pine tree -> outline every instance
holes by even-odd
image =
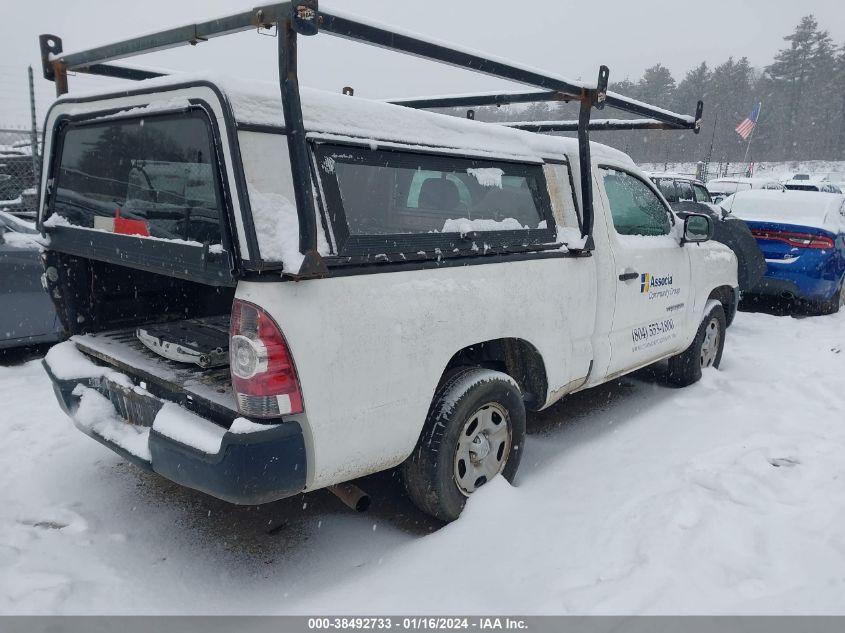
[[[833,149],[833,159],[840,159],[845,157],[845,42],[839,49],[836,61],[834,78],[831,84],[838,97],[836,101],[839,109],[837,127],[831,130],[831,136],[837,138],[837,142]]]
[[[774,62],[765,69],[774,84],[774,88],[782,93],[782,115],[784,145],[781,152],[784,157],[795,154],[797,147],[797,140],[801,122],[799,116],[802,107],[806,102],[805,89],[815,70],[819,39],[818,24],[813,15],[809,15],[802,18],[794,32],[783,39],[790,43],[787,48],[782,49],[776,54]]]
[[[676,84],[668,68],[658,63],[653,66],[645,70],[643,75],[638,84],[638,92],[641,98],[645,99],[651,104],[663,107],[671,107],[673,100]]]

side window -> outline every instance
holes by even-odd
[[[700,185],[693,185],[694,190],[695,202],[701,202],[708,203],[712,202],[711,197],[709,193],[706,188]]]
[[[676,191],[674,180],[662,178],[656,180],[659,190],[669,203],[673,203],[678,202],[678,195]]]
[[[601,168],[604,186],[610,206],[614,227],[619,235],[637,235],[652,236],[669,234],[671,227],[669,212],[657,195],[642,180],[625,172],[607,168]]]
[[[390,150],[374,150],[319,144],[317,148],[317,163],[340,254],[361,255],[437,251],[453,253],[468,250],[475,252],[481,248],[503,248],[553,242],[555,237],[548,192],[542,164],[527,164]]]
[[[678,193],[678,201],[694,201],[695,199],[691,184],[688,182],[679,180],[675,182]]]

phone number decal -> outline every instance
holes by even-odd
[[[674,320],[670,318],[659,321],[643,326],[638,327],[632,330],[632,341],[635,343],[643,342],[655,337],[671,332],[675,329]]]

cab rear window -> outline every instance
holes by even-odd
[[[374,150],[327,145],[317,147],[317,164],[340,255],[367,255],[438,250],[445,254],[467,251],[510,249],[554,242],[555,236],[542,165],[437,155],[393,150]]]
[[[60,218],[51,220],[55,224],[65,224],[115,233],[210,245],[221,244],[222,207],[210,127],[204,113],[194,111],[171,115],[158,115],[138,118],[69,123],[61,130],[60,155],[53,186],[52,213]]]

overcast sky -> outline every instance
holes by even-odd
[[[838,43],[845,43],[845,0],[716,0],[677,2],[657,0],[611,1],[539,0],[531,3],[508,0],[349,0],[323,4],[385,23],[541,68],[571,78],[594,79],[600,64],[609,65],[611,81],[639,77],[644,69],[658,62],[668,66],[678,81],[692,67],[704,60],[713,65],[745,54],[756,68],[767,65],[802,16],[812,12]],[[263,3],[233,0],[0,0],[0,125],[28,123],[26,65],[34,65],[40,119],[53,96],[53,85],[41,78],[36,35],[47,32],[62,36],[67,51],[90,47],[135,35],[248,9]],[[301,84],[338,91],[345,85],[354,85],[357,95],[377,98],[472,91],[514,87],[493,79],[329,37],[301,38]],[[214,70],[247,78],[276,79],[275,39],[250,32],[214,40],[195,47],[184,47],[132,59],[130,63],[190,71]],[[104,83],[100,78],[70,77],[71,92],[88,91]]]

